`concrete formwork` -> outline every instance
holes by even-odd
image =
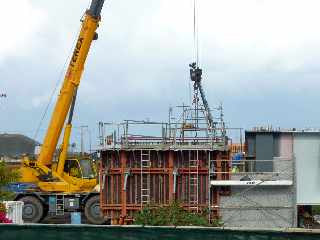
[[[141,149],[137,148],[129,150],[108,150],[102,151],[101,181],[101,208],[105,217],[111,219],[113,224],[123,224],[132,222],[134,218],[135,213],[145,206],[154,207],[165,206],[175,201],[179,202],[184,208],[190,211],[203,211],[211,208],[208,218],[215,218],[219,216],[219,200],[220,192],[225,193],[219,189],[210,188],[210,179],[224,179],[228,181],[230,169],[229,161],[221,161],[229,158],[229,151],[197,150],[198,149],[167,150]],[[211,175],[209,166],[225,173],[217,174],[213,173]]]

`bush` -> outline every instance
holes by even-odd
[[[196,213],[187,211],[177,202],[173,202],[169,206],[155,207],[147,206],[143,208],[140,212],[136,214],[134,223],[140,225],[163,226],[216,226],[222,226],[221,221],[217,220],[212,223],[208,223],[208,211],[204,211],[201,213]]]
[[[3,200],[11,200],[12,196],[13,195],[5,190],[5,189],[8,184],[12,182],[15,182],[19,177],[18,171],[16,170],[12,170],[8,168],[4,161],[0,161],[0,201]]]

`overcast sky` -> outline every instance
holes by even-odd
[[[284,128],[320,127],[320,109],[318,108],[320,84],[320,31],[318,25],[320,21],[320,0],[198,0],[200,64],[204,72],[204,85],[209,103],[213,107],[222,102],[225,109],[225,118],[228,126],[248,128],[260,125],[271,125]],[[105,2],[99,31],[99,40],[93,43],[79,87],[74,126],[89,125],[93,133],[92,140],[96,143],[97,137],[96,131],[98,121],[119,121],[125,119],[137,119],[166,120],[169,107],[189,101],[189,74],[188,65],[194,59],[193,42],[193,0],[111,0]],[[33,0],[20,0],[18,1],[0,1],[0,26],[1,30],[0,47],[0,93],[6,93],[8,98],[0,98],[0,132],[18,132],[33,137],[39,122],[57,81],[62,79],[64,71],[80,26],[80,19],[89,4],[90,0],[57,0],[53,1]],[[52,104],[37,139],[41,141],[52,110]],[[79,129],[75,128],[73,139],[79,139]]]

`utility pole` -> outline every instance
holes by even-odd
[[[91,155],[92,151],[92,147],[91,136],[91,132],[88,126],[89,141],[89,152]]]
[[[81,155],[84,155],[85,151],[85,141],[84,134],[85,136],[84,132],[85,133],[84,129],[86,128],[88,134],[89,140],[89,152],[91,155],[92,149],[91,132],[88,125],[82,125],[81,127],[80,125],[81,135]]]
[[[88,128],[88,126],[86,125],[82,125],[81,127],[80,125],[81,137],[81,147],[80,145],[81,149],[80,152],[81,150],[81,155],[83,156],[85,151],[84,146],[84,128]]]

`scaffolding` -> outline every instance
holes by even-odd
[[[119,124],[106,123],[99,125],[104,127],[101,132],[109,133],[101,139],[102,172],[100,180],[102,184],[102,201],[101,208],[106,218],[110,218],[113,224],[126,224],[132,222],[136,212],[145,207],[165,206],[174,201],[180,202],[185,209],[194,212],[208,211],[208,222],[220,217],[220,196],[227,196],[231,194],[230,185],[226,184],[212,184],[214,180],[218,182],[231,180],[232,172],[231,149],[236,152],[245,148],[241,145],[232,143],[231,139],[219,137],[212,138],[207,135],[208,129],[204,127],[198,127],[197,131],[191,131],[186,127],[189,122],[187,111],[189,107],[185,106],[176,107],[183,111],[177,118],[173,116],[172,107],[170,111],[171,120],[170,124],[163,122],[139,121],[127,120]],[[241,128],[224,128],[224,131],[239,131]],[[203,117],[198,125],[206,123]]]
[[[294,184],[292,176],[292,159],[275,158],[262,160],[250,155],[249,147],[255,146],[252,142],[243,144],[242,128],[227,128],[224,119],[223,105],[210,109],[201,84],[202,69],[191,63],[190,76],[194,83],[192,101],[190,105],[184,104],[169,108],[168,120],[163,122],[128,120],[118,123],[99,123],[99,130],[101,154],[102,159],[100,176],[101,188],[101,208],[105,218],[110,218],[112,224],[125,224],[132,223],[136,212],[147,206],[151,207],[167,206],[174,201],[178,201],[184,209],[193,212],[208,212],[208,222],[221,217],[226,224],[243,224],[241,220],[234,221],[235,216],[239,218],[248,217],[253,220],[250,224],[258,224],[254,215],[278,217],[284,215],[289,216],[290,200],[288,196],[292,195]],[[287,199],[285,204],[268,204],[273,201],[272,194],[280,199]],[[265,172],[260,169],[265,164],[274,166],[272,171]],[[241,215],[242,209],[249,209],[252,215]],[[238,134],[239,141],[232,141],[234,133]],[[244,156],[241,160],[234,158],[238,153]],[[283,218],[278,224],[288,224],[287,220]],[[275,212],[278,208],[285,212],[280,214]],[[267,192],[270,196],[263,196]]]
[[[104,216],[111,219],[114,224],[123,224],[132,222],[135,212],[146,206],[152,207],[165,206],[175,201],[179,201],[186,210],[196,212],[208,211],[208,221],[219,217],[219,195],[231,193],[226,186],[219,187],[211,186],[211,180],[227,180],[230,176],[231,167],[230,160],[229,140],[226,133],[227,129],[225,125],[222,104],[215,108],[210,109],[201,83],[202,73],[201,69],[191,63],[190,68],[190,76],[193,83],[193,99],[190,105],[183,104],[179,106],[169,108],[168,121],[162,122],[128,120],[118,123],[99,123],[99,139],[102,157],[101,175],[100,179],[103,183],[101,190],[101,206]]]

